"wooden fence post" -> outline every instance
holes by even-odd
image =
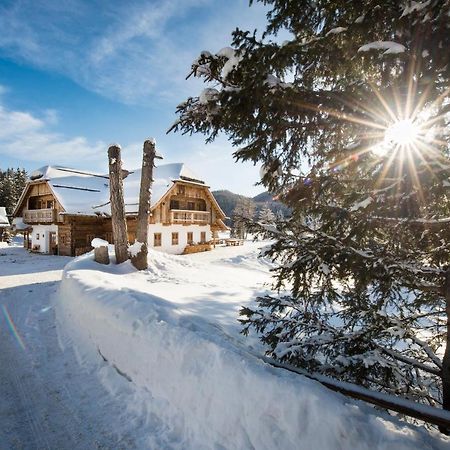
[[[112,222],[112,229],[114,241],[116,260],[117,264],[120,264],[128,259],[127,229],[123,191],[121,149],[119,145],[111,145],[108,150],[109,168],[110,192],[110,198]]]
[[[150,212],[151,192],[150,192],[153,179],[154,160],[156,155],[155,143],[153,139],[149,139],[144,142],[140,188],[139,207],[137,227],[136,238],[136,242],[140,243],[141,245],[140,249],[136,255],[131,258],[132,264],[139,270],[144,270],[148,268],[148,263],[147,259],[148,251],[148,229]]]

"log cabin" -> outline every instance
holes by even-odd
[[[75,169],[53,166],[46,166],[31,173],[30,177],[13,213],[14,221],[18,226],[27,227],[26,238],[23,245],[31,251],[70,256],[77,256],[91,250],[92,238],[99,237],[113,243],[109,198],[109,176]],[[178,254],[209,249],[209,244],[218,232],[228,230],[224,223],[225,215],[206,184],[182,163],[160,165],[155,168],[151,196],[151,213],[149,221],[149,247],[170,253]],[[135,241],[141,173],[140,169],[129,172],[125,171],[126,176],[123,181],[128,238],[130,245]]]

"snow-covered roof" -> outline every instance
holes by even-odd
[[[12,225],[15,230],[19,231],[28,229],[30,226],[29,224],[25,224],[22,217],[15,217],[13,220]]]
[[[67,214],[81,214],[85,215],[104,214],[110,214],[109,195],[109,178],[108,174],[93,173],[75,169],[53,166],[46,166],[31,172],[30,181],[47,180],[55,196]],[[160,165],[154,169],[151,204],[156,205],[166,192],[171,188],[175,181],[186,181],[204,185],[204,181],[182,163]],[[125,208],[127,213],[137,213],[138,209],[141,173],[141,168],[130,172],[124,180],[124,192]]]
[[[10,224],[7,215],[5,207],[0,207],[0,226],[4,226],[2,227],[9,226]]]

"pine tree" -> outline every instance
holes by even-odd
[[[8,215],[11,215],[22,192],[25,186],[27,177],[24,169],[18,169],[9,168],[4,171],[0,170],[0,206],[5,206]]]
[[[274,213],[272,211],[266,203],[261,209],[258,214],[258,220],[260,223],[267,224],[273,224],[275,221],[276,217]]]
[[[256,208],[254,203],[251,199],[244,197],[240,197],[237,202],[232,214],[233,224],[233,233],[237,238],[243,239],[247,237],[247,223],[254,218]]]
[[[271,9],[264,35],[235,30],[232,45],[214,54],[204,51],[192,66],[191,74],[210,84],[198,97],[191,97],[178,106],[179,119],[172,128],[187,133],[202,132],[210,142],[223,130],[236,147],[235,158],[263,164],[262,183],[292,208],[292,217],[277,224],[276,241],[266,254],[279,262],[273,294],[258,298],[258,307],[242,309],[244,330],[257,329],[271,356],[320,373],[450,409],[450,239],[450,163],[449,159],[450,83],[450,2],[446,0],[414,1],[374,0],[352,2],[337,0],[263,0]],[[277,34],[289,35],[289,40],[280,43]]]

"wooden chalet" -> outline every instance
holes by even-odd
[[[32,173],[14,211],[14,222],[21,225],[26,231],[25,245],[30,251],[71,256],[76,256],[91,250],[91,242],[93,238],[100,237],[112,243],[113,238],[110,214],[109,195],[109,175],[97,174],[63,167],[47,166]],[[206,184],[182,164],[166,164],[155,168],[151,204],[151,214],[149,222],[149,246],[159,250],[177,254],[206,249],[217,232],[228,228],[224,224],[225,215]],[[134,243],[136,230],[141,170],[130,171],[124,182],[124,194],[129,243]]]

